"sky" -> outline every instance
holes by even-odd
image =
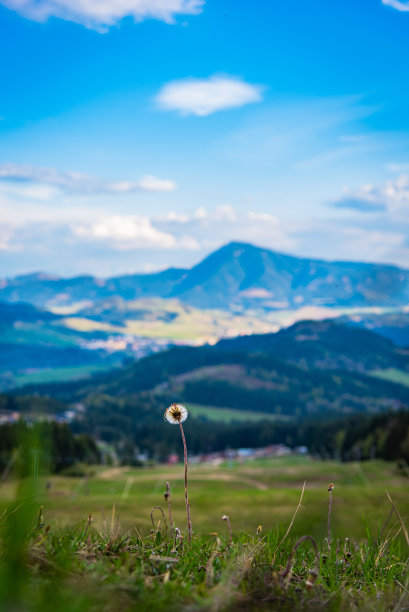
[[[87,273],[102,277],[159,270],[172,266],[189,267],[228,241],[242,241],[304,257],[393,263],[409,269],[409,0],[167,0],[0,0],[0,223],[0,276],[6,277],[39,271],[65,276]]]

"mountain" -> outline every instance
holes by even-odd
[[[346,262],[331,262],[294,257],[248,244],[233,242],[217,250],[191,269],[169,269],[159,273],[122,276],[103,280],[88,276],[81,276],[69,279],[57,278],[42,274],[27,275],[0,281],[0,300],[15,302],[26,301],[41,307],[71,304],[85,301],[92,302],[114,296],[129,300],[145,297],[178,298],[182,302],[201,308],[216,308],[240,311],[251,308],[275,309],[294,308],[309,305],[320,305],[350,307],[385,306],[401,306],[409,303],[409,271],[390,265]]]

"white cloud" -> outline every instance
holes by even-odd
[[[139,182],[139,188],[145,191],[173,191],[176,187],[173,181],[161,179],[151,175],[145,175]]]
[[[199,207],[193,214],[193,219],[198,221],[217,222],[224,222],[224,221],[232,223],[237,221],[237,214],[234,208],[229,204],[223,204],[209,211],[203,207]]]
[[[156,102],[160,108],[167,110],[174,110],[179,112],[183,115],[191,114],[202,117],[227,108],[233,108],[260,101],[262,97],[262,88],[257,85],[251,85],[236,77],[219,75],[213,75],[207,79],[189,78],[170,82],[164,85],[156,97]]]
[[[106,31],[109,27],[119,23],[125,17],[131,17],[138,22],[148,19],[155,19],[171,24],[178,15],[198,15],[202,10],[205,0],[0,0],[0,4],[14,11],[29,19],[40,22],[45,22],[51,17],[56,17],[64,20],[71,21],[102,32]]]
[[[143,177],[138,181],[129,181],[109,182],[88,174],[70,171],[61,171],[54,168],[42,167],[36,167],[29,165],[22,165],[10,163],[0,164],[0,180],[18,185],[18,195],[40,199],[41,194],[46,194],[46,188],[50,186],[68,194],[77,194],[86,195],[102,193],[127,193],[141,191],[163,192],[176,190],[175,182],[148,175]],[[29,193],[25,185],[35,186],[36,191]]]
[[[401,12],[409,12],[409,2],[403,2],[399,0],[382,0],[382,4],[389,6]]]
[[[115,248],[121,250],[143,249],[146,248],[165,249],[182,248],[193,249],[197,248],[197,243],[192,239],[186,237],[178,240],[170,233],[159,230],[154,226],[149,218],[137,216],[113,215],[98,220],[89,224],[75,224],[71,227],[73,235],[80,239],[102,241],[111,245]]]

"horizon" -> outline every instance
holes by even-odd
[[[262,0],[256,6],[229,0],[152,0],[148,9],[142,0],[131,0],[121,6],[110,0],[100,9],[90,0],[77,5],[67,2],[0,0],[0,51],[5,59],[2,77],[7,84],[0,105],[0,249],[3,261],[2,274],[10,278],[36,269],[71,278],[85,271],[98,277],[154,272],[168,267],[187,268],[227,242],[244,241],[303,258],[361,262],[382,263],[406,267],[409,261],[409,127],[408,104],[409,4],[399,0],[373,0],[363,3],[290,0],[287,4]]]
[[[231,241],[210,252],[189,267],[183,267],[172,266],[166,267],[150,272],[139,272],[137,271],[126,274],[119,274],[111,276],[99,276],[88,273],[86,271],[70,276],[61,275],[50,273],[46,270],[35,270],[13,276],[4,277],[0,277],[0,281],[4,281],[23,278],[44,276],[45,278],[39,280],[69,280],[75,278],[92,278],[98,280],[108,280],[112,278],[117,278],[129,276],[146,276],[158,274],[171,270],[178,270],[189,271],[199,265],[209,257],[225,248],[233,245],[250,247],[261,250],[270,252],[277,255],[289,257],[295,259],[312,261],[313,262],[326,262],[330,264],[361,264],[371,266],[382,266],[396,268],[409,272],[409,267],[400,266],[396,264],[385,262],[362,261],[354,260],[342,259],[333,260],[325,258],[314,258],[302,257],[292,253],[270,249],[266,247],[247,242]]]

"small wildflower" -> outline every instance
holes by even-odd
[[[261,534],[263,529],[262,525],[258,525],[257,530],[257,534]]]
[[[334,487],[334,483],[330,483],[328,487],[328,491],[331,492],[329,491],[333,491]]]
[[[164,416],[165,420],[172,424],[179,424],[183,422],[187,419],[188,413],[187,409],[184,405],[175,403],[170,406],[165,412]]]
[[[229,544],[233,543],[232,542],[232,532],[231,527],[230,520],[228,515],[223,515],[222,518],[222,520],[226,521],[227,523],[229,534]]]

